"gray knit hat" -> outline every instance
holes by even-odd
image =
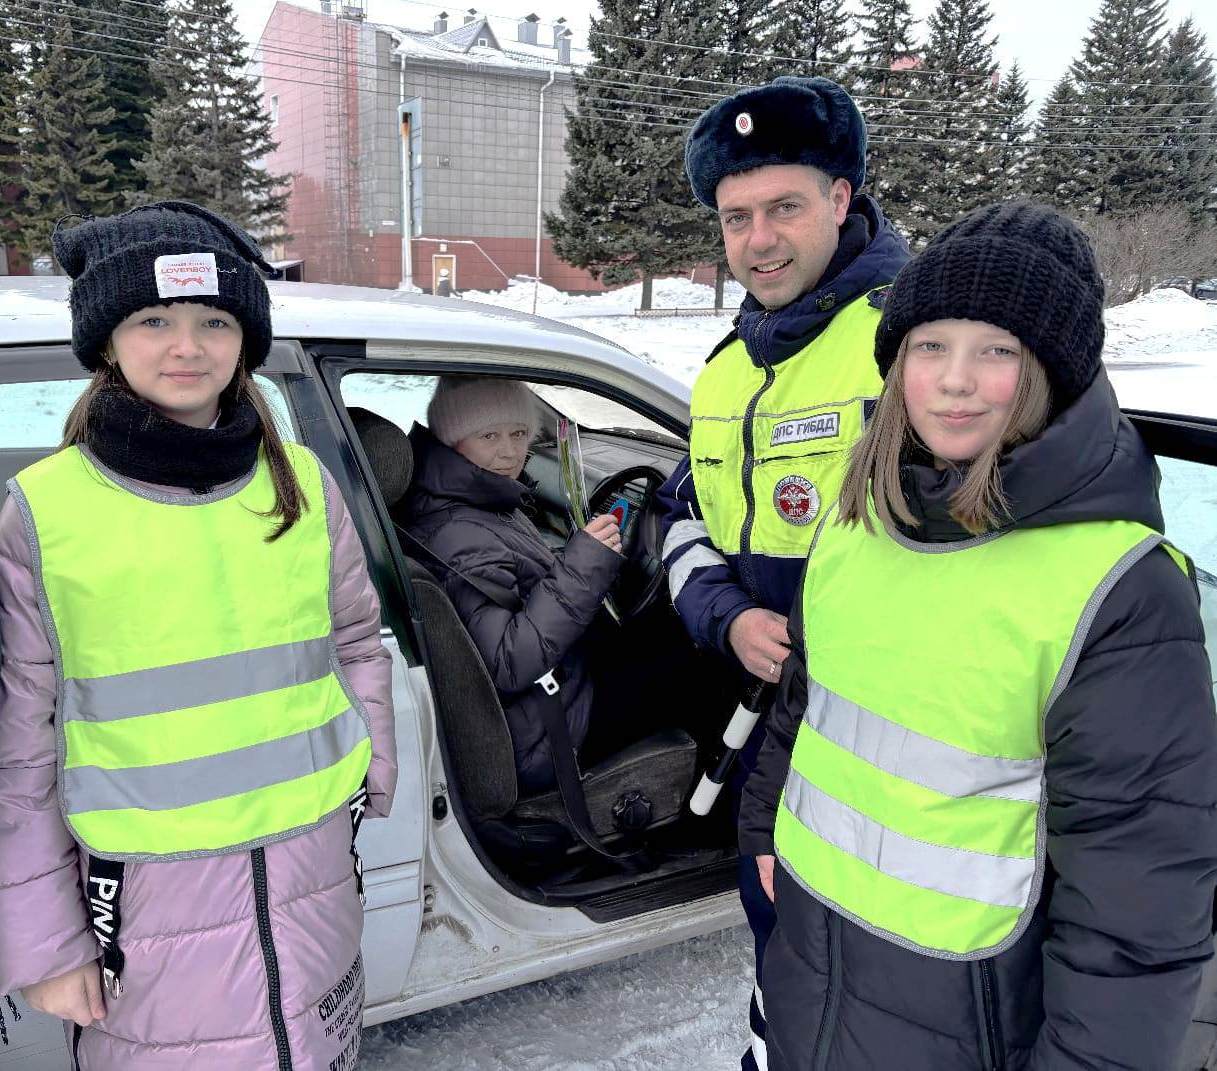
[[[187,201],[161,201],[110,217],[88,218],[73,228],[58,224],[51,238],[56,259],[73,280],[70,299],[73,327],[73,352],[90,372],[101,366],[104,348],[114,328],[130,315],[142,308],[176,302],[200,303],[230,312],[242,323],[244,364],[250,372],[264,362],[272,341],[269,294],[260,270],[271,272],[256,241],[241,228],[213,212]]]
[[[530,438],[536,435],[539,424],[538,413],[533,394],[523,383],[511,379],[446,376],[441,379],[429,404],[427,417],[429,429],[436,438],[449,447],[477,432],[496,424],[517,423],[528,426]]]

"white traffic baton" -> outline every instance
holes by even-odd
[[[749,690],[737,708],[724,731],[723,738],[726,749],[714,768],[704,774],[689,801],[690,812],[703,817],[709,813],[758,720],[770,703],[761,700],[769,694],[769,686],[762,683]]]

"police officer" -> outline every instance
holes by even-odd
[[[698,119],[686,143],[686,170],[696,198],[719,215],[728,267],[748,292],[731,333],[716,346],[692,390],[690,450],[660,494],[666,511],[664,553],[673,602],[695,643],[720,650],[760,682],[776,683],[789,650],[787,619],[817,520],[838,494],[852,445],[860,435],[882,385],[872,355],[884,288],[909,258],[908,248],[871,197],[857,192],[865,177],[866,130],[863,118],[849,94],[828,79],[784,77],[719,101]],[[755,938],[758,982],[751,1008],[752,1046],[742,1059],[745,1071],[765,1066],[763,1005],[758,985],[764,945],[774,924],[773,907],[761,887],[754,857],[743,857],[740,872],[741,898]],[[734,805],[763,735],[760,725],[743,753],[733,792]]]

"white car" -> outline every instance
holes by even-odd
[[[477,304],[357,288],[271,283],[276,344],[259,377],[282,418],[285,434],[312,447],[338,481],[363,540],[383,607],[383,640],[392,652],[400,779],[392,818],[365,823],[359,839],[366,869],[366,1024],[375,1024],[734,925],[744,920],[737,900],[735,832],[725,799],[701,818],[685,806],[697,777],[721,752],[721,734],[736,704],[735,689],[719,658],[693,647],[667,601],[651,495],[687,448],[688,388],[599,337],[562,324]],[[526,471],[537,483],[538,526],[558,544],[569,527],[552,428],[560,414],[577,421],[593,509],[623,494],[632,504],[631,560],[616,591],[624,649],[662,651],[666,682],[636,695],[655,732],[584,774],[593,832],[614,851],[645,843],[646,855],[621,862],[587,845],[557,792],[520,799],[505,721],[487,673],[419,550],[397,537],[393,509],[408,480],[410,423],[422,420],[439,374],[503,374],[530,382],[547,407],[550,429],[534,447]],[[64,417],[87,380],[71,353],[66,280],[55,278],[0,278],[0,481],[52,450],[60,440]],[[1217,470],[1217,420],[1139,413],[1133,417],[1162,462],[1168,524],[1188,526],[1194,539],[1175,539],[1198,560],[1210,623],[1217,603]],[[0,1070],[68,1068],[59,1024],[24,1010],[0,1056]],[[614,806],[625,798],[651,815],[646,829],[629,840],[615,827]],[[1217,1030],[1198,1022],[1193,1047],[1203,1060],[1217,1042]],[[1203,997],[1197,1019],[1212,1019],[1214,996]]]

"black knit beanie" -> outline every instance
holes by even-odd
[[[104,348],[114,328],[132,313],[146,307],[177,302],[201,303],[230,312],[242,323],[244,364],[250,372],[264,362],[272,341],[269,295],[260,269],[271,272],[255,240],[232,222],[202,207],[184,201],[162,201],[110,217],[88,218],[73,228],[58,224],[51,238],[56,258],[73,281],[70,298],[73,327],[72,350],[87,370],[94,371],[102,365]]]
[[[1054,209],[1023,200],[976,209],[945,228],[928,243],[924,251],[901,270],[885,296],[882,318],[876,333],[875,357],[884,378],[895,361],[901,341],[916,325],[942,319],[968,319],[990,323],[1013,333],[1043,364],[1053,393],[1053,410],[1064,410],[1091,384],[1100,367],[1104,335],[1103,306],[1104,286],[1088,239],[1073,222]]]

